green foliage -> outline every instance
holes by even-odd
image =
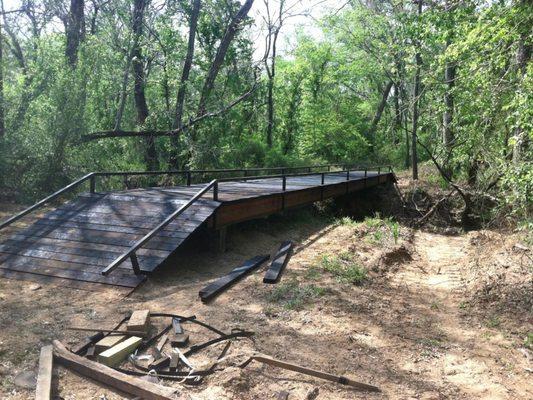
[[[268,76],[259,70],[257,89],[237,106],[204,120],[172,140],[167,137],[155,138],[161,169],[172,169],[171,156],[177,154],[180,167],[217,168],[296,165],[347,161],[363,164],[408,165],[413,103],[414,55],[418,52],[422,58],[419,130],[418,137],[461,185],[470,185],[472,191],[489,192],[501,213],[508,214],[513,221],[532,219],[533,85],[531,59],[520,61],[521,48],[530,44],[533,15],[531,1],[480,2],[469,0],[450,6],[445,13],[437,3],[425,3],[420,16],[413,1],[387,2],[352,2],[316,23],[322,35],[310,35],[301,27],[292,42],[275,60],[273,146],[266,146],[266,99]],[[150,114],[142,127],[137,123],[132,72],[127,63],[132,43],[131,0],[118,0],[99,9],[91,28],[92,4],[87,3],[85,39],[80,46],[76,68],[68,67],[65,56],[65,36],[57,22],[48,17],[57,13],[55,2],[43,2],[36,14],[38,30],[32,32],[26,13],[7,14],[3,22],[14,34],[4,34],[3,71],[6,133],[0,144],[0,183],[3,195],[13,195],[21,201],[32,201],[91,170],[127,170],[147,168],[144,159],[146,142],[137,138],[118,138],[82,143],[80,137],[90,132],[114,129],[126,70],[129,74],[125,86],[126,99],[121,124],[123,130],[172,129],[176,97],[186,53],[191,7],[189,2],[148,3],[141,45],[145,59],[146,95]],[[241,2],[233,0],[221,1],[203,1],[197,29],[196,45],[184,107],[184,122],[195,118],[202,88],[219,43]],[[226,55],[206,106],[211,113],[221,110],[255,85],[257,63],[252,22],[249,17],[241,26]],[[443,116],[446,109],[445,96],[453,97],[452,148],[443,144]],[[390,229],[375,229],[371,240],[381,241],[390,235],[397,241],[400,227],[387,223]],[[389,80],[394,82],[374,133],[370,130]],[[444,72],[449,65],[457,67],[453,88],[444,81]],[[429,176],[430,181],[448,190],[448,185],[440,176]],[[428,160],[428,154],[419,149],[419,161]],[[28,11],[35,5],[27,3]]]
[[[332,274],[341,282],[359,285],[368,279],[368,274],[366,269],[359,264],[352,253],[348,252],[344,252],[338,255],[325,255],[320,258],[320,267],[324,270]]]
[[[282,304],[285,309],[292,310],[299,310],[312,300],[324,295],[327,291],[325,289],[311,284],[309,285],[303,285],[295,280],[291,280],[291,281],[280,283],[270,292],[267,298],[269,302],[278,303]]]
[[[367,236],[370,240],[372,242],[377,244],[382,242],[385,238],[392,238],[395,244],[397,244],[400,238],[401,229],[399,223],[390,217],[386,218],[381,218],[379,213],[377,213],[372,217],[365,217],[364,223],[369,229]]]

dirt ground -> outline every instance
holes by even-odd
[[[531,245],[518,233],[487,231],[447,234],[412,229],[388,219],[372,218],[356,221],[347,218],[333,219],[311,210],[302,210],[285,218],[277,217],[236,226],[229,231],[227,253],[217,255],[200,249],[200,243],[196,241],[127,298],[114,292],[90,292],[4,279],[0,280],[0,398],[5,399],[31,399],[35,394],[14,384],[14,379],[21,371],[35,371],[40,347],[56,338],[71,346],[84,336],[64,329],[69,325],[111,327],[131,310],[148,308],[153,311],[192,315],[226,332],[236,327],[254,331],[255,338],[235,341],[216,372],[196,387],[167,382],[162,383],[176,388],[185,399],[275,399],[281,390],[289,391],[289,399],[311,399],[318,392],[317,399],[533,399],[532,374],[533,342],[533,269]],[[288,239],[296,242],[296,250],[280,283],[270,286],[262,283],[263,268],[243,280],[208,304],[199,302],[198,291],[209,282],[227,272],[244,260],[258,254],[275,252],[281,241]],[[255,351],[316,369],[341,375],[380,387],[381,393],[358,392],[343,386],[256,363],[242,370],[237,366]],[[56,395],[64,399],[123,399],[121,394],[59,368],[54,384]],[[211,362],[222,346],[215,347],[190,360],[199,368]],[[198,328],[187,325],[193,344],[207,337]]]

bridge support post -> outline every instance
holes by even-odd
[[[209,242],[211,251],[218,253],[223,253],[226,251],[226,247],[227,227],[221,227],[223,228],[211,229],[209,231]]]

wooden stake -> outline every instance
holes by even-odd
[[[51,400],[51,382],[52,378],[53,358],[53,345],[48,345],[41,348],[39,363],[39,367],[35,399],[38,400]]]
[[[251,362],[255,360],[256,361],[281,368],[301,373],[334,382],[350,386],[358,389],[376,392],[382,391],[378,387],[358,382],[345,377],[314,370],[304,367],[282,361],[266,356],[259,355],[257,356],[252,356],[239,367],[244,368]]]

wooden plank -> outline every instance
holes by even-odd
[[[99,272],[121,254],[112,253],[105,255],[99,255],[103,258],[98,257],[98,253],[93,256],[82,256],[74,254],[56,252],[60,249],[55,248],[56,251],[46,251],[42,250],[36,246],[29,249],[20,249],[16,247],[0,245],[0,253],[18,255],[22,256],[67,262],[78,264],[85,264],[102,268],[91,268],[91,272]],[[143,268],[141,270],[151,271],[165,260],[160,258],[154,259],[142,257],[138,257],[139,261]],[[121,271],[124,272],[126,270],[133,271],[130,259],[126,261],[120,266],[122,267]]]
[[[269,269],[266,272],[263,281],[265,283],[277,283],[279,280],[283,271],[286,266],[292,255],[293,247],[293,243],[290,241],[284,241],[281,245],[278,251],[274,257],[271,264]]]
[[[223,291],[244,277],[244,276],[260,266],[264,262],[269,259],[269,255],[261,255],[248,260],[225,276],[213,282],[204,288],[200,290],[199,295],[202,301],[205,302],[210,300]]]
[[[83,341],[77,345],[71,348],[72,352],[79,355],[83,354],[92,346],[94,342],[101,340],[104,336],[104,332],[98,332],[93,335],[87,338]]]
[[[8,269],[0,269],[0,277],[7,279],[26,281],[52,285],[64,288],[68,288],[93,292],[95,291],[104,292],[108,292],[112,290],[125,295],[129,294],[133,288],[129,288],[120,286],[112,286],[105,284],[83,281],[72,280],[51,276],[34,274],[30,273],[7,270]]]
[[[98,362],[99,362],[109,367],[113,367],[117,366],[142,343],[142,337],[132,336],[125,340],[106,350],[98,355]]]
[[[54,348],[54,356],[60,364],[78,373],[131,395],[138,396],[146,400],[167,400],[176,399],[173,396],[176,390],[136,378],[114,370],[106,366],[90,360],[85,359],[68,351],[61,342],[56,340],[53,342]]]
[[[106,266],[128,249],[125,247],[122,252],[116,252],[104,251],[93,249],[88,249],[81,247],[66,247],[61,245],[62,243],[52,245],[42,244],[37,241],[29,242],[24,241],[6,240],[0,247],[0,252],[12,254],[18,254],[36,257],[40,257],[36,251],[58,253],[62,254],[62,256],[44,256],[47,258],[61,260],[65,260],[67,256],[65,255],[80,256],[84,258],[70,258],[66,261],[72,261],[89,264],[89,265]],[[143,270],[149,271],[153,270],[152,266],[157,266],[163,263],[166,257],[162,257],[144,256],[139,253],[138,258]],[[128,260],[121,265],[122,268],[132,270],[131,261]],[[165,256],[168,256],[168,251]]]
[[[39,365],[36,390],[35,397],[36,400],[51,400],[51,391],[53,360],[53,345],[42,346],[40,354]]]
[[[105,277],[100,274],[96,273],[87,272],[82,269],[65,269],[54,267],[47,267],[39,264],[39,259],[33,259],[29,257],[17,256],[20,260],[8,263],[4,262],[0,265],[0,269],[7,269],[13,271],[24,272],[82,281],[101,283],[120,286],[131,287],[135,287],[145,280],[145,276],[138,276],[110,275]]]
[[[150,310],[135,310],[131,315],[126,327],[127,331],[138,331],[147,332],[149,328],[150,320]]]
[[[129,248],[126,246],[117,246],[94,243],[80,242],[76,241],[53,239],[54,238],[32,237],[19,236],[15,234],[11,236],[2,243],[8,244],[12,242],[30,246],[34,244],[43,244],[63,248],[68,248],[88,250],[92,250],[110,252],[121,254]],[[144,249],[142,248],[138,250],[138,255],[149,256],[164,258],[168,257],[168,251],[160,250]],[[62,252],[67,253],[67,250]],[[72,254],[76,254],[74,251]]]
[[[96,343],[95,346],[96,353],[98,354],[116,345],[127,338],[123,335],[108,335],[103,338]]]
[[[34,229],[24,230],[18,233],[19,236],[23,236],[27,238],[34,237],[43,237],[55,239],[94,243],[108,244],[118,246],[123,246],[130,247],[143,236],[116,233],[112,232],[106,232],[86,230],[81,230],[73,228],[58,228],[50,230],[36,230]],[[144,245],[145,248],[157,250],[173,251],[190,234],[184,234],[182,239],[178,238],[164,238],[157,236]]]

